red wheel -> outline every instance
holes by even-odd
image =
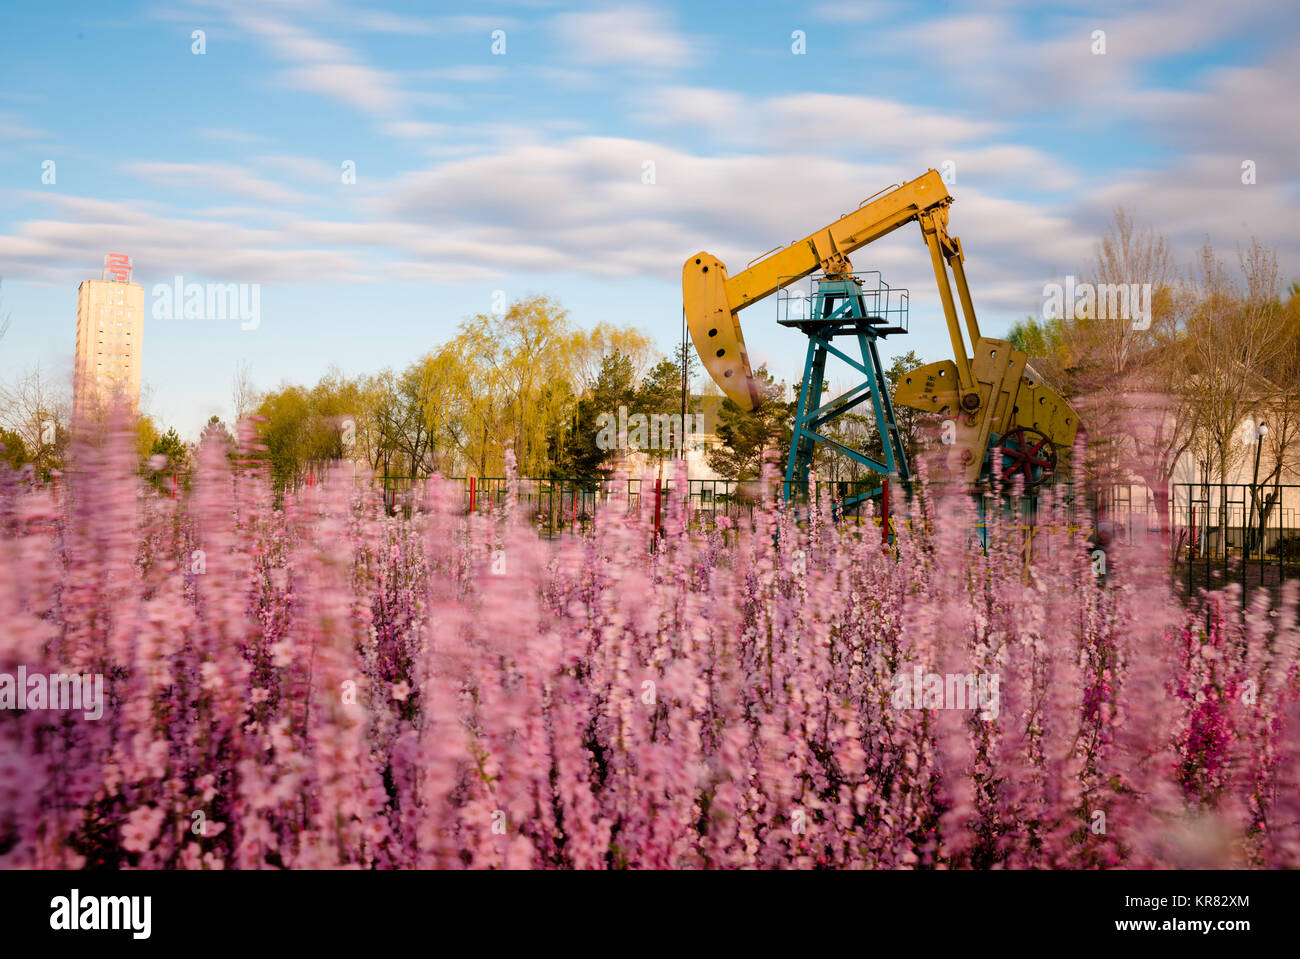
[[[997,459],[999,481],[1004,484],[1012,484],[1017,476],[1021,477],[1026,488],[1039,484],[1054,472],[1057,462],[1056,450],[1050,440],[1039,431],[1031,428],[1016,428],[1004,435],[997,447],[999,455]]]

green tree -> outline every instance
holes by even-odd
[[[619,350],[605,356],[589,394],[576,401],[572,418],[567,425],[562,446],[556,453],[554,470],[557,475],[588,477],[608,474],[610,461],[620,452],[613,448],[601,449],[599,441],[601,416],[606,415],[618,418],[620,406],[629,407],[629,414],[637,403],[632,359]]]
[[[674,359],[665,358],[653,367],[639,385],[629,408],[646,415],[664,415],[680,417],[682,413],[683,383],[682,351],[679,344]],[[662,437],[658,447],[645,451],[652,460],[675,457],[679,452],[668,438]],[[688,397],[686,413],[693,413],[698,404]],[[687,354],[688,363],[693,354]]]
[[[136,422],[136,448],[137,454],[142,464],[150,457],[154,443],[162,435],[157,424],[150,415],[140,415]]]
[[[174,428],[169,428],[166,432],[155,438],[149,451],[149,457],[160,456],[166,457],[167,463],[166,468],[175,471],[186,471],[189,465],[189,452],[185,444],[181,439]]]
[[[218,416],[213,415],[205,425],[201,433],[197,446],[202,447],[205,443],[216,442],[225,450],[228,459],[233,460],[237,458],[237,442],[232,432]]]
[[[513,448],[520,475],[546,475],[549,453],[557,426],[570,412],[562,404],[571,391],[555,388],[560,381],[571,382],[576,339],[567,322],[567,311],[548,297],[533,296],[512,303],[503,315],[480,314],[465,321],[448,348],[459,364],[455,376],[448,377],[455,429],[462,443],[462,458],[484,476],[503,469],[507,443]]]
[[[761,473],[764,452],[775,451],[779,461],[787,456],[792,434],[792,421],[796,403],[783,400],[786,393],[785,383],[777,383],[764,366],[753,372],[763,400],[755,411],[742,411],[729,397],[719,408],[716,432],[722,445],[707,451],[706,457],[709,467],[725,478],[744,480],[757,478]]]
[[[1063,321],[1056,319],[1047,320],[1040,322],[1031,315],[1020,321],[1016,321],[1009,330],[1006,338],[1014,348],[1032,357],[1043,357],[1057,355],[1060,349],[1064,331]]]
[[[884,462],[884,448],[883,439],[875,421],[874,410],[868,399],[857,407],[861,412],[843,414],[832,421],[824,431],[829,437],[846,446],[864,453],[880,462]],[[832,481],[879,481],[875,472],[832,449],[818,444],[815,454],[815,464],[819,476]],[[913,462],[920,451],[921,429],[925,415],[921,411],[894,404],[895,419],[908,461]],[[885,371],[885,377],[891,400],[904,376],[925,364],[912,350],[904,354],[896,357]]]
[[[262,438],[267,448],[266,453],[273,481],[280,487],[294,484],[312,457],[312,415],[308,391],[300,387],[286,384],[277,390],[270,391],[261,398],[255,412],[266,420],[261,425]]]
[[[17,470],[31,460],[21,436],[14,431],[0,427],[0,461],[6,464],[13,469]]]

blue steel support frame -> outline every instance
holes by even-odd
[[[892,480],[910,481],[910,471],[876,343],[883,334],[873,327],[880,320],[867,315],[860,284],[852,280],[824,279],[816,281],[811,320],[796,322],[809,339],[786,471],[784,492],[787,502],[797,490],[806,490],[816,443],[820,443]],[[884,463],[820,433],[826,424],[870,399],[881,438]],[[821,404],[827,355],[834,355],[864,376],[864,381],[828,404]],[[841,335],[856,335],[861,359],[854,358],[835,346],[832,340]],[[879,488],[844,501],[845,508],[882,492]]]

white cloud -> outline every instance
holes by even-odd
[[[396,112],[401,102],[401,97],[386,74],[360,65],[341,63],[319,63],[288,69],[283,75],[290,85],[303,90],[324,94],[349,104],[367,113],[385,116]]]
[[[1300,88],[1300,43],[1291,42],[1266,61],[1246,67],[1219,68],[1209,74],[1199,89],[1183,90],[1154,89],[1134,92],[1129,110],[1141,119],[1150,136],[1186,152],[1221,154],[1236,158],[1239,172],[1241,160],[1254,160],[1263,180],[1296,180],[1299,175],[1294,160],[1300,152],[1300,124],[1281,121],[1279,110],[1287,92]]]
[[[190,188],[206,195],[215,190],[273,203],[284,204],[301,202],[304,198],[302,194],[258,177],[243,168],[230,164],[151,162],[127,163],[126,170],[148,180]]]
[[[316,183],[334,185],[340,182],[341,166],[329,164],[317,159],[290,155],[269,155],[257,157],[256,162],[260,165],[280,170],[292,177],[302,184]]]
[[[251,228],[234,223],[155,214],[132,202],[108,202],[79,197],[45,194],[46,199],[55,206],[59,219],[35,220],[19,223],[13,236],[0,236],[0,272],[27,280],[74,283],[97,271],[105,250],[119,250],[131,253],[136,267],[135,280],[147,284],[175,275],[202,275],[232,282],[302,281],[332,276],[346,282],[363,274],[354,257],[345,252],[308,248],[285,231]]]
[[[868,146],[876,153],[883,149],[907,149],[919,144],[955,144],[989,136],[999,129],[993,121],[968,119],[955,112],[943,112],[882,98],[843,94],[805,93],[764,98],[747,97],[730,91],[691,87],[662,87],[648,91],[641,100],[641,119],[667,128],[696,127],[714,141],[727,145],[770,150],[787,150],[795,146],[823,145],[850,148]]]
[[[392,33],[406,35],[429,35],[436,32],[436,25],[431,21],[389,12],[375,11],[361,11],[354,14],[352,21],[358,28],[379,33]]]
[[[863,56],[904,49],[933,67],[937,77],[960,96],[1008,118],[1014,113],[1077,108],[1082,102],[1107,113],[1107,121],[1126,114],[1132,95],[1142,87],[1143,69],[1166,58],[1220,48],[1229,38],[1247,33],[1262,37],[1271,28],[1287,30],[1293,14],[1288,0],[1240,0],[1226,16],[1219,0],[1164,0],[1138,9],[1123,0],[1098,0],[1085,15],[1055,12],[1042,16],[1017,18],[1017,5],[994,5],[992,10],[936,16],[860,36],[856,47]],[[1093,31],[1105,31],[1106,53],[1093,54]]]
[[[914,176],[947,157],[910,146],[869,160],[820,152],[812,129],[747,153],[710,156],[649,140],[557,134],[548,140],[537,128],[477,127],[478,144],[469,158],[455,156],[464,144],[429,145],[430,167],[386,181],[367,177],[364,191],[339,195],[336,169],[315,157],[259,156],[253,169],[224,164],[132,163],[130,170],[149,179],[256,199],[265,229],[252,229],[238,204],[213,204],[196,215],[169,215],[128,203],[62,202],[58,217],[22,222],[0,245],[0,269],[12,274],[84,261],[103,248],[132,249],[140,264],[156,259],[183,270],[243,270],[244,278],[455,277],[458,270],[673,277],[684,257],[705,247],[738,269],[761,250],[790,242],[837,217],[880,187]],[[951,228],[964,239],[979,308],[1019,312],[1047,276],[1083,269],[1114,205],[1125,205],[1169,235],[1179,252],[1190,252],[1207,231],[1226,250],[1255,234],[1280,250],[1284,264],[1296,262],[1297,242],[1285,232],[1300,212],[1284,181],[1264,179],[1254,188],[1240,184],[1238,157],[1224,153],[1190,157],[1170,170],[1135,170],[1092,184],[1039,149],[1015,143],[959,144],[951,155],[958,167]],[[876,100],[815,95],[743,102],[743,109],[784,123],[796,116],[846,116],[868,124],[908,108]],[[890,269],[889,281],[925,291],[933,287],[923,247],[909,229],[857,255],[859,265]],[[703,122],[715,111],[733,113],[733,96],[722,91],[686,91],[673,120]],[[985,132],[978,124],[914,110],[915,129],[946,130],[953,140]],[[326,202],[338,219],[286,218],[283,203],[303,211],[304,192]],[[1073,191],[1068,200],[1027,201],[1025,183],[1035,190]],[[656,183],[642,183],[644,161],[655,162]],[[292,190],[259,170],[291,177]],[[1223,89],[1238,90],[1236,76]]]
[[[652,7],[625,5],[611,9],[590,12],[561,14],[553,21],[554,30],[575,62],[592,65],[627,65],[657,67],[675,67],[684,63],[690,55],[692,45],[668,24],[662,12]]]
[[[503,78],[506,74],[504,67],[476,64],[463,64],[433,69],[410,71],[409,76],[414,79],[429,79],[468,83],[487,82]]]
[[[44,131],[27,125],[22,119],[9,114],[0,114],[0,139],[40,139],[50,136]]]
[[[467,15],[458,15],[440,18],[435,24],[435,28],[438,32],[455,33],[464,33],[481,32],[485,34],[490,34],[492,30],[512,28],[518,23],[514,18],[505,16]]]
[[[400,138],[425,139],[440,135],[445,135],[448,129],[445,125],[427,122],[405,121],[386,123],[383,128],[385,132]]]
[[[984,189],[993,186],[1022,192],[1057,191],[1073,189],[1081,185],[1081,177],[1065,160],[1036,148],[1012,143],[1002,143],[986,146],[953,145],[949,147],[939,146],[923,153],[917,150],[915,166],[942,170],[945,162],[951,161],[954,166],[954,185],[969,185]]]
[[[249,13],[240,8],[231,15],[236,24],[261,39],[277,57],[294,65],[281,75],[294,88],[322,94],[346,103],[368,114],[388,117],[397,114],[403,105],[403,97],[395,74],[369,66],[348,48],[320,38],[284,20],[259,13]]]
[[[843,24],[858,24],[880,19],[897,11],[898,5],[892,2],[864,2],[864,0],[840,0],[840,2],[826,2],[815,4],[812,10],[813,16],[819,20]]]
[[[198,135],[205,138],[221,142],[244,143],[255,143],[264,139],[259,135],[232,128],[220,127],[211,127],[198,130]]]

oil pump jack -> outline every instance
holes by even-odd
[[[786,470],[785,493],[806,488],[815,446],[820,443],[891,479],[910,480],[910,468],[893,409],[897,404],[932,414],[943,424],[942,475],[973,488],[982,479],[1010,485],[1018,476],[1028,488],[1045,481],[1056,468],[1059,450],[1073,445],[1079,422],[1077,413],[1031,369],[1026,355],[1006,341],[981,336],[965,275],[961,241],[947,232],[948,210],[953,201],[941,176],[933,168],[916,179],[881,191],[835,222],[786,247],[769,251],[732,277],[720,259],[703,251],[687,259],[683,269],[683,303],[692,340],[706,370],[730,400],[747,412],[764,402],[751,370],[738,312],[774,294],[787,309],[779,322],[807,334],[808,346]],[[907,293],[890,289],[876,272],[854,273],[848,255],[915,220],[929,251],[954,356],[907,372],[891,398],[876,345],[878,339],[906,331]],[[882,442],[883,460],[851,448],[825,434],[825,425],[869,399]],[[861,383],[824,405],[821,401],[827,356],[836,355],[864,378]],[[949,279],[951,272],[971,346],[967,352]],[[860,360],[836,346],[836,339],[856,337]],[[796,296],[794,283],[812,275],[810,296]]]

